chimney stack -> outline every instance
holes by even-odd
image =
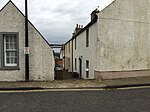
[[[74,31],[73,36],[77,34],[82,28],[83,30],[83,25],[76,24],[76,27]]]
[[[91,21],[95,20],[97,17],[97,13],[99,13],[99,10],[96,8],[91,14]]]

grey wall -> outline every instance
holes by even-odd
[[[33,80],[54,80],[54,63],[55,65],[54,61],[53,52],[49,45],[46,42],[33,27],[30,23],[29,25],[29,38],[30,54],[30,75],[31,73],[30,79]]]
[[[24,49],[24,45],[25,25],[24,23],[25,19],[24,17],[10,1],[5,8],[0,12],[0,32],[18,32],[19,34],[19,64],[20,70],[0,70],[0,81],[24,81],[25,79],[25,74]],[[30,54],[30,79],[33,80],[38,81],[36,80],[41,81],[53,80],[54,78],[54,59],[52,50],[50,47],[42,37],[34,28],[29,22],[29,36]]]

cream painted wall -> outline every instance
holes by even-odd
[[[149,52],[150,46],[150,0],[116,0],[108,6],[99,13],[97,22],[90,27],[90,47],[86,49],[85,41],[86,43],[86,35],[85,31],[76,37],[77,48],[75,51],[75,39],[73,39],[73,63],[74,68],[73,71],[79,73],[79,62],[78,58],[82,56],[83,65],[82,66],[82,78],[86,79],[85,72],[86,60],[90,60],[90,79],[94,79],[94,70],[95,72],[95,78],[103,75],[106,79],[119,78],[145,76],[150,76],[149,72],[150,66],[150,50]],[[77,60],[77,70],[75,70],[75,57]],[[136,72],[138,71],[144,71],[142,72]]]
[[[99,13],[99,18],[98,20],[99,24],[98,28],[99,40],[100,40],[99,44],[100,48],[98,52],[100,53],[99,62],[96,66],[100,66],[99,71],[123,71],[138,70],[142,70],[149,69],[150,61],[150,54],[149,50],[150,46],[150,0],[117,0],[114,2]]]
[[[68,72],[72,72],[72,41],[68,42],[65,46],[65,70],[68,70]]]

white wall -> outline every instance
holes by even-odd
[[[23,15],[17,10],[11,2],[9,2],[9,4],[1,11],[0,12],[0,32],[18,32],[19,34],[19,66],[20,70],[0,70],[0,81],[24,81],[25,79],[25,61],[24,52],[25,28],[25,19]],[[29,23],[29,35],[30,57],[30,79],[32,80],[39,81],[43,81],[54,80],[54,61],[53,52],[49,45],[46,42],[39,33],[35,30],[33,26]]]
[[[76,50],[75,47],[75,39],[73,39],[73,66],[74,70],[72,71],[80,73],[79,72],[79,57],[83,56],[82,57],[82,78],[86,79],[86,60],[89,60],[89,78],[87,79],[94,79],[94,71],[96,64],[96,53],[97,39],[98,35],[97,37],[97,23],[95,23],[90,27],[89,28],[89,47],[86,47],[86,30],[76,37]],[[75,70],[75,57],[77,60],[77,70]]]
[[[54,67],[55,63],[54,60],[53,51],[52,49],[48,44],[42,37],[34,28],[30,23],[29,25],[29,39],[30,55],[29,53],[30,59],[30,80],[43,81],[47,81],[54,80]]]
[[[149,69],[150,61],[150,54],[149,50],[150,46],[150,7],[149,2],[150,4],[150,0],[117,0],[100,12],[99,17],[99,21],[98,19],[99,25],[98,29],[100,44],[99,42],[100,50],[99,48],[100,55],[99,59],[100,61],[101,62],[97,64],[100,66],[100,71],[120,71],[141,70],[145,70]]]
[[[19,32],[19,51],[20,49],[19,54],[19,67],[22,69],[18,70],[10,70],[12,71],[4,70],[0,70],[0,81],[20,81],[25,79],[25,73],[24,75],[25,70],[24,63],[24,21],[23,23],[24,19],[24,18],[16,9],[10,2],[1,12],[0,10],[0,32]]]
[[[69,42],[65,44],[65,70],[68,70],[68,72],[72,72],[72,41],[69,41]]]

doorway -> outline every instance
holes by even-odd
[[[79,58],[79,75],[81,79],[82,77],[82,60],[83,59]]]

